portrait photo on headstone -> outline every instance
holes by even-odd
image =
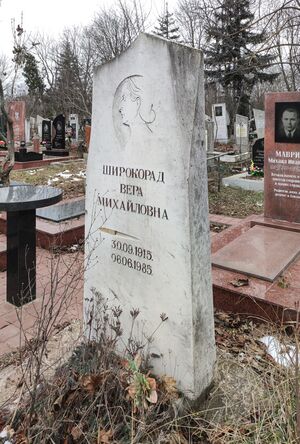
[[[215,115],[218,116],[222,116],[222,106],[216,106],[215,109]]]
[[[275,142],[280,143],[300,143],[300,102],[279,102],[275,104]]]

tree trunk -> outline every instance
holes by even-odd
[[[9,186],[10,182],[10,173],[14,166],[15,160],[14,134],[13,127],[13,121],[5,109],[4,96],[2,81],[0,79],[0,112],[3,117],[4,115],[4,121],[6,121],[8,125],[10,140],[2,133],[2,137],[5,141],[7,146],[7,154],[4,159],[0,164],[0,186]]]

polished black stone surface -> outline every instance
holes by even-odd
[[[51,187],[27,185],[12,185],[8,187],[0,187],[0,210],[7,211],[7,301],[19,307],[35,299],[36,294],[36,208],[44,207],[59,202],[62,198],[62,190]]]
[[[22,152],[20,148],[19,152],[15,152],[15,161],[18,162],[27,162],[41,160],[43,159],[43,154],[30,151],[28,153],[26,150]]]
[[[7,212],[7,302],[19,307],[35,299],[36,297],[36,220],[35,209],[27,211],[19,211]]]
[[[22,185],[12,185],[7,187],[0,187],[0,211],[19,211],[30,210],[47,206],[52,205],[60,201],[62,198],[63,191],[57,188],[44,186]]]
[[[56,222],[60,222],[77,217],[81,216],[81,215],[85,214],[85,199],[84,198],[74,201],[64,202],[44,208],[39,209],[36,211],[36,215],[41,218],[49,220]]]

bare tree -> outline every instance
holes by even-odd
[[[117,56],[127,48],[137,36],[141,32],[145,30],[145,23],[148,17],[143,8],[139,0],[131,0],[126,2],[123,0],[117,0],[116,4],[112,7],[108,8],[103,7],[96,15],[89,29],[89,33],[91,38],[93,50],[97,56],[97,63],[103,63]]]
[[[180,32],[183,39],[185,43],[195,48],[202,48],[204,44],[206,36],[206,30],[209,19],[211,16],[208,11],[212,9],[212,5],[207,4],[206,0],[179,0],[175,14],[176,20],[180,27]]]

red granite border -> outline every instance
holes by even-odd
[[[274,282],[270,282],[233,271],[223,269],[218,267],[212,266],[212,273],[214,304],[215,308],[250,316],[279,324],[287,322],[295,321],[297,312],[296,308],[300,301],[300,257],[298,256]],[[230,227],[211,239],[211,248],[213,253],[229,243],[256,224],[265,225],[287,230],[289,228],[294,231],[300,231],[300,224],[291,224],[275,221],[259,216],[250,216],[238,224]],[[232,283],[241,278],[248,279],[249,285],[241,287],[234,287]]]

